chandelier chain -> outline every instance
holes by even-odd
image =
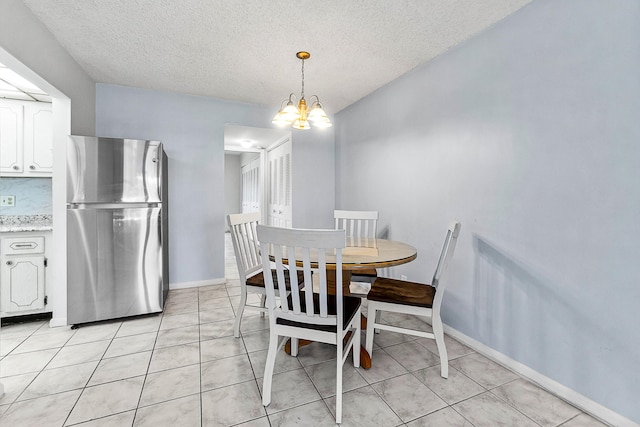
[[[301,94],[301,98],[303,99],[305,98],[304,93],[304,65],[305,61],[306,60],[302,59],[302,77],[301,82],[302,80]]]

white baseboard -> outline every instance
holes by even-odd
[[[49,326],[50,328],[66,326],[68,325],[66,316],[62,317],[55,316],[51,318],[49,322]]]
[[[445,333],[466,345],[479,353],[517,373],[523,377],[528,379],[542,388],[563,399],[585,412],[602,421],[616,427],[640,427],[640,425],[575,391],[551,379],[523,364],[514,360],[503,354],[470,337],[451,327],[444,325],[444,329]]]
[[[172,283],[171,282],[169,286],[170,290],[181,289],[193,288],[197,287],[213,285],[218,285],[226,283],[226,278],[216,278],[218,279],[213,279],[202,281],[184,282]]]

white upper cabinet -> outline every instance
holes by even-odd
[[[50,103],[7,100],[0,100],[0,175],[5,176],[51,176],[52,170],[52,112]]]
[[[21,103],[0,100],[0,171],[3,175],[6,172],[11,172],[15,174],[21,174],[23,170],[23,127],[24,109]]]
[[[51,174],[53,162],[52,149],[52,115],[51,104],[39,102],[26,104],[24,111],[25,115],[24,122],[24,159],[25,171],[33,173],[46,173]]]

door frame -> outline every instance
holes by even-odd
[[[293,137],[290,129],[274,129],[257,126],[228,123],[225,125],[224,138],[224,149],[225,153],[231,152],[238,153],[260,153],[259,165],[260,169],[259,178],[260,195],[259,199],[261,219],[260,220],[262,224],[267,224],[268,216],[268,212],[267,208],[269,192],[267,151],[275,148]],[[257,134],[249,132],[249,134],[241,133],[240,136],[232,136],[230,140],[227,140],[228,127],[233,127],[242,129],[257,130]],[[255,143],[250,147],[243,147],[236,142],[246,136]],[[237,191],[242,192],[241,187]]]
[[[52,176],[52,219],[53,229],[50,247],[52,255],[48,264],[51,271],[47,276],[51,281],[45,285],[50,299],[49,303],[52,313],[52,318],[49,322],[50,327],[67,326],[67,253],[66,218],[66,188],[67,184],[66,169],[66,146],[68,137],[71,133],[71,99],[62,92],[0,46],[0,62],[50,95],[52,100],[53,167]]]

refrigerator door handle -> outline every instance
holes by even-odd
[[[67,210],[72,210],[87,209],[91,210],[100,209],[113,209],[136,208],[157,208],[162,206],[162,203],[154,202],[149,203],[145,202],[146,203],[67,203]]]

